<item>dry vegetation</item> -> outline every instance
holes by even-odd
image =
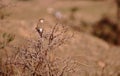
[[[86,8],[82,8],[82,4],[81,2],[81,7],[79,7],[79,0],[76,0],[76,2],[74,6],[74,1],[70,0],[63,1],[63,0],[56,1],[56,3],[58,2],[59,3],[55,5],[53,4],[53,8],[50,7],[41,9],[40,10],[40,6],[42,8],[42,4],[40,5],[38,0],[15,0],[16,4],[19,4],[13,9],[12,10],[12,16],[7,19],[6,18],[7,15],[5,9],[9,7],[8,6],[7,0],[0,0],[0,55],[0,76],[120,76],[120,55],[119,57],[120,49],[119,47],[120,43],[120,35],[119,22],[112,21],[109,16],[105,16],[101,18],[93,23],[89,23],[89,20],[93,20],[91,18],[90,19],[86,21],[83,19],[79,19],[80,12],[84,11],[88,13],[86,14],[83,14],[85,18],[89,18],[88,14],[90,13],[94,15],[98,14],[99,13],[104,10],[97,10],[97,13],[93,11],[95,11],[99,8],[105,8],[106,5],[105,4],[97,5],[100,7],[96,7],[95,2],[91,3],[92,4],[94,8],[89,8],[89,6],[86,7],[85,5],[90,5],[89,0],[87,4],[86,2],[85,4],[83,0],[83,7],[85,7]],[[35,18],[31,16],[37,16],[38,18],[38,13],[39,13],[39,15],[44,17],[48,16],[45,20],[43,19],[39,19],[38,24],[34,25],[37,22],[31,21]],[[13,42],[16,40],[23,45],[20,46],[19,44]],[[34,30],[35,30],[36,34],[31,30],[28,30],[34,27],[35,26]],[[26,36],[23,34],[31,35],[31,38],[27,37],[23,37]],[[67,1],[71,3],[71,5],[66,5]],[[100,0],[91,0],[99,3]],[[47,20],[51,20],[50,25],[46,20]],[[19,31],[20,31],[23,36],[19,36]],[[119,15],[119,11],[117,9],[117,15]],[[119,3],[117,4],[118,8],[119,8]],[[54,0],[51,3],[55,3]],[[7,29],[7,32],[3,30]],[[72,33],[75,32],[75,35]],[[46,5],[48,5],[46,1]],[[61,4],[62,2],[62,6],[60,6]],[[11,30],[13,31],[11,34]],[[46,10],[47,9],[47,12],[45,12]],[[57,23],[54,25],[52,24]],[[106,42],[102,41],[105,40]],[[32,34],[29,33],[32,32]],[[15,35],[12,34],[15,33]],[[115,0],[118,1],[120,0]],[[69,8],[67,7],[70,6]],[[22,18],[23,20],[20,19]],[[57,21],[58,23],[55,22]],[[17,30],[12,30],[15,29]],[[36,36],[35,38],[33,37]]]
[[[76,68],[79,64],[75,61],[70,58],[64,59],[56,58],[53,54],[55,48],[57,48],[63,44],[67,41],[72,37],[72,35],[70,36],[68,32],[68,28],[65,26],[61,24],[58,24],[54,25],[51,29],[41,28],[37,26],[40,24],[40,26],[44,24],[44,20],[40,19],[37,25],[36,30],[38,34],[39,38],[36,40],[28,40],[28,45],[20,47],[13,47],[16,49],[16,53],[13,53],[13,55],[9,57],[8,56],[4,62],[1,58],[1,62],[0,75],[5,76],[17,76],[15,75],[24,76],[63,76],[68,73],[71,72],[75,71]],[[8,37],[6,38],[9,38],[6,43],[7,44],[14,39],[13,38],[13,37],[8,34]],[[3,38],[5,39],[6,34],[3,34]],[[2,50],[5,47],[1,47]],[[62,66],[60,65],[63,64]],[[3,42],[2,44],[4,44]],[[4,46],[6,46],[5,44]]]

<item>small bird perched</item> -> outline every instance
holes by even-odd
[[[39,21],[36,27],[37,32],[39,33],[40,37],[42,37],[43,32],[43,28],[40,28],[38,25],[40,24],[41,26],[44,22],[44,19],[39,19]]]

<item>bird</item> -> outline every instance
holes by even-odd
[[[43,29],[42,26],[44,22],[44,19],[41,18],[41,19],[40,18],[35,30],[36,29],[40,36],[41,38],[43,33]],[[40,23],[40,26],[39,26]],[[41,26],[41,27],[40,27]]]

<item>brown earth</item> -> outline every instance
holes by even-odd
[[[79,9],[76,13],[76,15],[75,16],[78,21],[83,20],[84,20],[87,22],[93,23],[97,21],[101,18],[102,15],[107,14],[112,18],[110,19],[115,19],[115,7],[112,6],[115,5],[111,3],[113,2],[106,2],[108,1],[103,2],[81,1],[71,1],[73,2],[66,0],[68,1],[50,0],[34,0],[22,1],[14,0],[13,6],[7,9],[8,12],[12,14],[11,15],[2,20],[0,20],[0,33],[5,32],[7,32],[15,34],[15,39],[12,44],[23,44],[25,40],[25,39],[32,38],[30,39],[35,38],[36,34],[34,28],[35,30],[35,25],[36,25],[39,18],[44,18],[52,24],[54,24],[57,22],[54,22],[53,18],[50,17],[53,17],[49,15],[47,11],[47,8],[52,7],[61,11],[63,12],[61,13],[69,14],[69,9],[73,7],[78,7]],[[91,76],[93,76],[93,74],[96,70],[99,74],[101,71],[102,64],[103,65],[107,65],[105,72],[109,72],[112,76],[119,76],[118,73],[119,72],[120,74],[120,55],[119,57],[120,51],[120,47],[111,45],[104,41],[96,37],[90,35],[86,33],[70,30],[75,33],[75,36],[71,39],[70,39],[68,43],[67,43],[59,49],[56,49],[57,52],[56,51],[56,55],[62,57],[74,57],[78,59],[80,63],[87,65],[84,67],[82,67],[82,69],[86,69],[90,75]],[[113,75],[113,72],[117,72],[117,73]],[[60,52],[58,53],[57,53],[58,51]],[[71,75],[74,76],[76,75]],[[117,66],[117,70],[116,68]]]

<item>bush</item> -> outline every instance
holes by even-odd
[[[15,47],[16,51],[16,53],[15,53],[7,59],[4,66],[5,69],[1,71],[1,74],[9,76],[14,76],[18,75],[23,76],[63,76],[69,72],[73,71],[77,65],[78,65],[76,61],[72,60],[71,58],[63,59],[57,58],[55,57],[51,58],[51,52],[54,52],[53,50],[57,48],[63,44],[73,36],[68,33],[68,27],[61,24],[57,24],[52,27],[49,30],[45,28],[41,28],[40,29],[39,24],[42,25],[44,24],[44,20],[40,19],[35,29],[37,29],[36,30],[38,34],[39,38],[35,40],[28,40],[28,44],[27,46],[19,47]],[[61,64],[63,65],[65,66],[61,66]],[[52,54],[53,57],[53,53]],[[73,66],[75,67],[72,67]]]

